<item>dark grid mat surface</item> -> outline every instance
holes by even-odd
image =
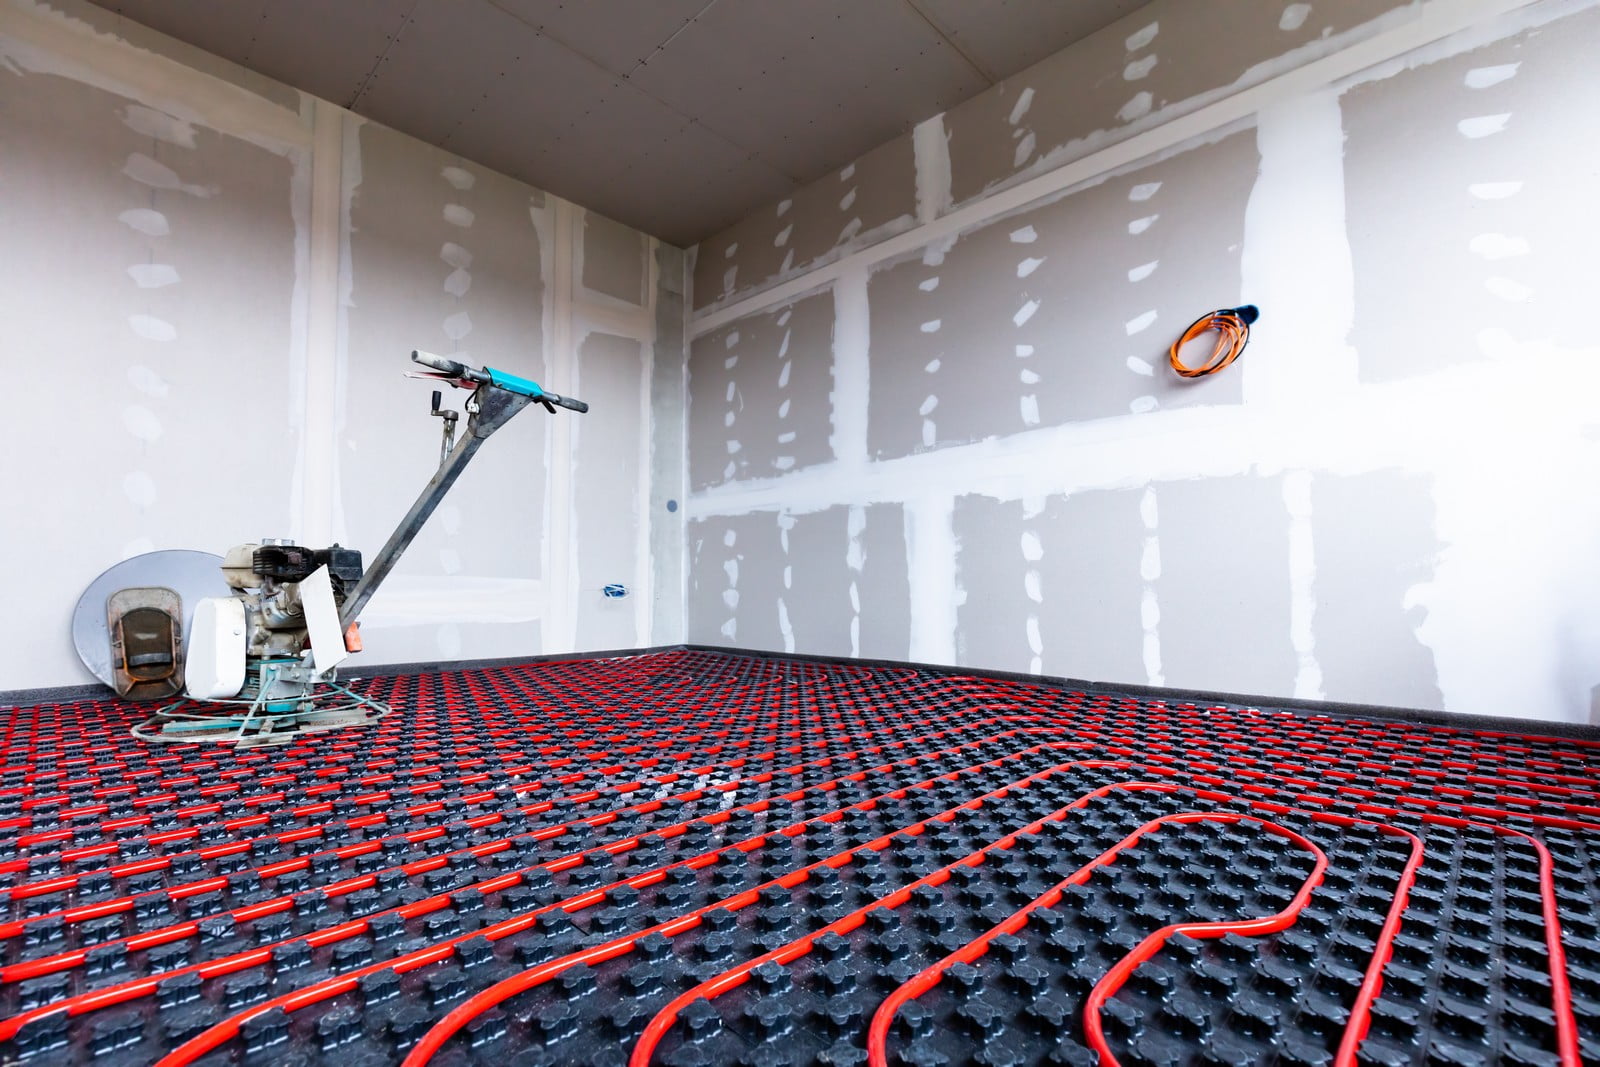
[[[681,652],[370,679],[358,686],[397,710],[375,727],[263,750],[141,745],[127,734],[142,712],[110,701],[50,704],[10,711],[0,755],[0,1063],[522,1064],[1097,1063],[1100,1049],[1124,1063],[1546,1064],[1600,1059],[1600,743],[1197,703],[910,669]]]

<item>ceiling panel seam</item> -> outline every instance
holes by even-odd
[[[262,6],[255,20],[255,28],[251,31],[249,39],[246,44],[243,60],[243,65],[248,66],[262,24],[266,22],[269,10],[272,5],[272,0],[267,0]]]
[[[691,25],[703,17],[719,0],[709,0],[691,18],[687,20],[662,41],[655,45],[651,53],[642,60],[637,60],[631,70],[624,76],[631,79],[632,75],[658,55]]]
[[[412,23],[424,0],[416,0],[402,18],[395,32],[389,39],[382,52],[375,60],[372,68],[362,80],[346,107],[353,112],[376,79],[378,73],[393,47],[398,44],[408,25]]]
[[[918,0],[904,0],[908,7],[923,21],[970,66],[974,69],[990,88],[1000,79],[986,67],[959,45],[948,31],[923,9]]]
[[[625,77],[605,66],[602,62],[549,31],[543,24],[537,24],[525,18],[517,11],[507,6],[499,0],[485,0],[488,4],[514,20],[534,31],[537,35],[543,37],[599,70],[609,78]]]
[[[619,75],[591,56],[544,29],[543,25],[536,25],[496,0],[483,0],[488,4],[602,73],[608,79],[626,81],[632,88],[681,120],[686,125],[694,125],[741,153],[749,160],[758,161],[797,187],[803,180],[755,150],[694,116],[686,114],[632,80],[630,74]],[[697,13],[654,48],[651,58],[658,54],[679,35],[714,6],[717,0],[710,0]],[[464,118],[442,139],[446,146]],[[635,63],[633,70],[637,71],[644,63]]]

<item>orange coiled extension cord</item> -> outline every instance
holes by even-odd
[[[1250,328],[1259,316],[1259,309],[1252,304],[1239,307],[1214,311],[1194,321],[1169,349],[1169,362],[1175,372],[1185,378],[1198,378],[1218,372],[1231,364],[1241,355],[1248,343]],[[1218,338],[1210,359],[1198,367],[1189,367],[1180,360],[1179,351],[1189,342],[1209,330],[1217,330]]]

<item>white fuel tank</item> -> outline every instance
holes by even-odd
[[[202,598],[196,603],[188,643],[185,667],[188,697],[198,700],[217,700],[236,697],[245,682],[246,664],[246,621],[243,601],[234,597]]]

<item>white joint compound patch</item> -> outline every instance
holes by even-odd
[[[127,268],[128,273],[140,288],[159,288],[178,283],[180,279],[177,270],[170,264],[136,264]]]
[[[1466,87],[1474,89],[1487,89],[1512,78],[1518,73],[1521,63],[1513,63],[1503,65],[1475,68],[1467,72],[1464,80]]]
[[[1131,122],[1144,117],[1152,111],[1154,103],[1154,96],[1148,91],[1141,91],[1133,97],[1120,108],[1117,114],[1124,122]]]
[[[469,171],[459,166],[447,165],[441,169],[441,177],[455,189],[461,191],[470,190],[475,185],[476,177]]]
[[[136,231],[149,236],[167,236],[170,231],[168,220],[161,212],[146,208],[125,210],[118,215],[118,220]]]
[[[1295,32],[1304,26],[1312,11],[1312,5],[1308,3],[1291,3],[1284,8],[1278,24],[1280,30],[1287,32]]]
[[[189,149],[195,148],[195,130],[191,123],[161,111],[141,105],[133,104],[123,110],[122,117],[125,125],[137,132],[169,144]]]
[[[138,336],[147,340],[164,343],[174,341],[177,336],[176,327],[162,319],[145,314],[136,314],[129,317],[130,328]]]
[[[1144,79],[1151,73],[1158,63],[1158,55],[1150,54],[1138,60],[1132,61],[1125,66],[1123,76],[1125,81],[1136,81]]]
[[[1505,130],[1511,118],[1510,113],[1503,113],[1473,117],[1462,120],[1457,124],[1458,132],[1470,139],[1479,139],[1497,134]]]
[[[1019,93],[1008,118],[1008,123],[1014,126],[1020,123],[1024,116],[1028,113],[1034,98],[1034,91],[1032,87],[1026,87]]]

